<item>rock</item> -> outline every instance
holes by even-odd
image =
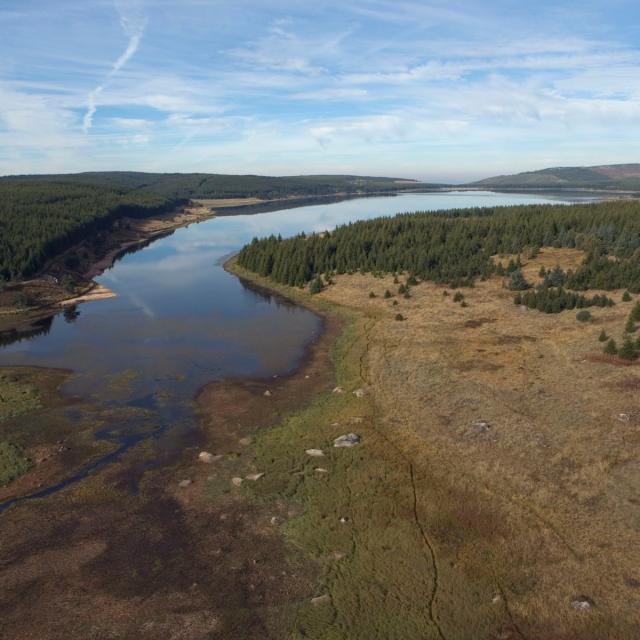
[[[471,426],[474,431],[478,433],[485,433],[490,430],[490,425],[487,421],[477,420],[472,423]]]
[[[304,452],[311,457],[322,457],[326,454],[320,449],[308,449]]]
[[[241,444],[243,446],[248,446],[250,445],[252,441],[251,437],[244,437],[239,439],[239,444]]]
[[[582,595],[573,599],[570,604],[573,609],[583,611],[589,610],[595,606],[595,602],[587,596]]]
[[[325,604],[329,604],[331,601],[331,599],[329,595],[326,594],[321,596],[315,597],[311,599],[311,603],[315,606],[320,606]]]
[[[500,593],[496,593],[492,598],[492,604],[496,605],[501,603],[503,600],[502,596]]]
[[[199,453],[198,458],[201,462],[209,464],[213,463],[216,459],[219,459],[219,457],[215,456],[209,452],[203,451]]]
[[[242,485],[243,479],[240,477],[234,477],[231,479],[231,483],[235,486],[238,487]]]
[[[630,415],[626,413],[621,413],[616,416],[617,420],[624,423],[628,423],[630,420]]]
[[[363,418],[361,417],[352,417],[349,421],[353,424],[359,424],[363,422]]]
[[[344,559],[346,556],[346,554],[342,552],[338,551],[334,551],[332,554],[333,558],[338,561]]]
[[[270,390],[266,390],[263,395],[266,397],[271,397],[272,394]]]
[[[364,390],[362,389],[358,389],[353,392],[353,394],[358,398],[363,398],[365,394]]]
[[[325,474],[329,473],[327,469],[318,467],[319,468],[315,468],[314,470],[316,473]]]
[[[345,516],[344,516],[339,519],[340,523],[345,524],[349,522],[349,518]]]
[[[179,482],[179,487],[181,488],[185,488],[191,485],[192,484],[192,480],[190,479],[185,479]]]
[[[344,393],[344,389],[342,387],[338,386],[332,390],[332,393],[337,394],[342,394]]]
[[[284,522],[284,518],[280,516],[276,515],[271,517],[270,521],[271,525],[272,525],[276,526],[281,524]]]
[[[244,479],[251,481],[256,481],[263,477],[266,474],[263,472],[259,472],[261,473],[256,473],[247,475]]]
[[[330,427],[338,427],[340,423],[339,422],[338,422],[331,423]]]
[[[351,447],[356,446],[361,443],[361,438],[358,434],[350,433],[348,434],[342,435],[335,439],[333,446],[338,448],[343,447]]]

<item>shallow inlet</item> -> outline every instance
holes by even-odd
[[[22,500],[49,495],[121,456],[127,449],[147,440],[153,442],[153,453],[145,466],[160,464],[183,446],[195,422],[191,402],[199,387],[213,380],[232,377],[267,377],[289,373],[304,355],[305,348],[321,328],[320,319],[309,311],[246,285],[222,269],[222,260],[256,236],[322,231],[347,222],[410,211],[571,201],[567,196],[539,196],[482,192],[447,192],[358,199],[258,214],[221,217],[183,228],[135,253],[126,255],[97,280],[118,294],[116,298],[86,303],[78,307],[79,314],[60,314],[40,330],[0,349],[0,365],[28,365],[69,369],[75,372],[63,391],[114,411],[114,419],[94,436],[113,444],[115,449],[56,486],[43,488],[35,494],[0,505],[0,510]],[[46,429],[47,415],[38,418]],[[65,418],[76,419],[71,411]],[[79,422],[88,416],[77,416]]]

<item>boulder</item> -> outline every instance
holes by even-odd
[[[595,607],[595,603],[592,599],[585,595],[581,595],[571,600],[571,607],[576,610],[583,611],[589,610]]]
[[[241,477],[234,477],[231,479],[231,483],[235,486],[238,487],[242,484],[243,480]]]
[[[259,472],[261,473],[256,473],[247,475],[244,479],[251,481],[256,481],[263,477],[266,474],[263,472]]]
[[[329,604],[331,601],[331,599],[329,595],[326,594],[324,595],[312,598],[311,601],[312,605],[316,606],[320,606],[325,604]]]
[[[181,488],[185,488],[191,485],[192,484],[192,480],[190,479],[185,479],[179,482],[179,487]]]
[[[209,452],[203,451],[199,453],[198,458],[201,462],[209,464],[213,463],[217,458],[218,460],[220,456],[215,456],[211,453]]]
[[[360,388],[360,389],[355,390],[353,393],[357,398],[363,398],[365,394],[364,390]]]
[[[320,449],[307,449],[305,452],[308,456],[313,457],[322,457],[326,454]]]
[[[272,394],[270,390],[266,390],[263,395],[266,397],[270,397]]]
[[[361,443],[361,438],[358,434],[350,433],[337,437],[334,441],[334,447],[351,447],[356,446]]]
[[[338,386],[332,390],[332,393],[337,394],[342,394],[344,393],[344,389],[342,387]]]

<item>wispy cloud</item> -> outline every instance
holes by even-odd
[[[635,30],[640,14],[637,0],[617,0],[615,13],[598,0],[584,0],[580,3],[539,0],[535,7],[521,4],[505,11],[505,0],[351,0],[301,4],[293,0],[235,0],[154,0],[146,8],[142,0],[56,0],[56,12],[46,11],[40,2],[3,0],[0,19],[10,25],[0,40],[0,172],[111,169],[261,173],[341,172],[393,174],[438,179],[531,168],[546,163],[574,164],[639,160],[632,132],[640,126],[640,48]]]
[[[89,132],[93,124],[93,119],[97,109],[99,98],[107,86],[110,79],[116,75],[134,55],[138,49],[148,20],[139,14],[140,5],[129,0],[115,0],[115,7],[119,14],[122,30],[129,39],[126,49],[113,64],[104,81],[90,92],[87,101],[87,109],[83,119],[82,129],[85,134]]]

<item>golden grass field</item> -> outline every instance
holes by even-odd
[[[334,277],[335,283],[311,299],[318,308],[343,310],[351,319],[334,356],[339,381],[346,393],[327,396],[258,437],[256,467],[266,472],[265,482],[255,489],[261,499],[287,498],[302,503],[302,514],[282,526],[292,545],[312,555],[324,569],[317,595],[329,597],[297,611],[297,638],[431,638],[637,639],[640,626],[640,469],[637,452],[640,441],[640,369],[601,357],[598,335],[603,328],[620,343],[625,320],[634,302],[621,303],[622,292],[609,292],[617,306],[594,310],[591,324],[576,321],[576,310],[550,315],[518,307],[498,277],[464,290],[466,309],[444,294],[445,287],[424,282],[412,288],[410,300],[399,296],[393,278],[359,274]],[[583,258],[578,251],[546,249],[524,266],[524,273],[535,283],[540,265],[573,267]],[[351,430],[364,437],[361,446],[348,450],[332,449],[332,439]],[[305,458],[305,448],[322,448],[327,456],[318,460]],[[585,596],[593,606],[583,611],[571,605]],[[366,392],[360,400],[350,392],[360,387]],[[382,297],[387,288],[395,294],[393,300]]]

